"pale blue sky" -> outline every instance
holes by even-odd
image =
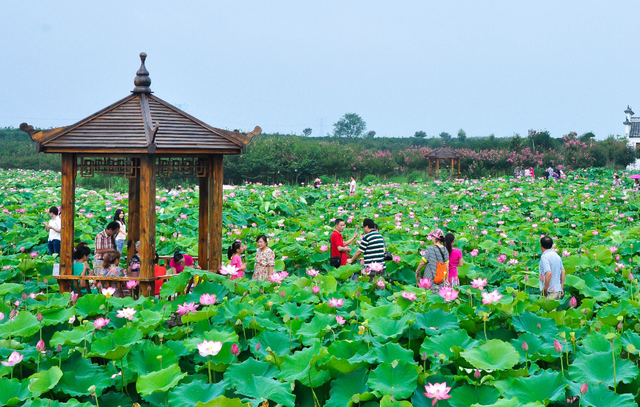
[[[432,135],[445,131],[455,134],[461,127],[471,136],[526,134],[528,129],[548,129],[555,138],[570,131],[594,131],[600,139],[611,133],[623,134],[624,110],[629,103],[640,115],[640,53],[636,52],[640,29],[637,21],[640,5],[637,1],[288,1],[138,1],[85,2],[20,0],[0,2],[0,126],[17,126],[23,121],[42,127],[69,125],[130,94],[141,51],[146,52],[154,94],[216,127],[250,130],[257,124],[266,132],[299,133],[308,126],[318,136],[322,119],[324,134],[345,112],[357,112],[378,135],[406,137],[421,129]]]

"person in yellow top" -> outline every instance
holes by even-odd
[[[416,270],[416,280],[422,278],[426,278],[432,281],[431,290],[436,293],[447,282],[446,275],[444,281],[438,284],[434,280],[436,276],[437,267],[437,263],[440,262],[445,264],[447,271],[447,276],[449,269],[449,252],[444,246],[445,237],[443,231],[440,229],[435,229],[427,236],[433,245],[426,248],[422,253],[423,256]],[[424,267],[424,274],[420,277],[420,272]]]

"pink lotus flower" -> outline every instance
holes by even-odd
[[[323,252],[323,253],[329,250],[329,249],[328,245],[321,245],[320,248],[321,252]]]
[[[594,231],[592,232],[593,236],[596,236],[600,233],[598,231]]]
[[[477,279],[473,279],[471,283],[472,288],[478,289],[479,290],[483,290],[484,288],[487,284],[487,279],[475,278]]]
[[[206,340],[201,343],[197,343],[197,347],[200,355],[204,357],[213,356],[218,354],[222,348],[223,344],[219,341],[206,341]]]
[[[318,275],[319,273],[318,271],[312,268],[306,271],[306,274],[311,277],[314,277]]]
[[[270,282],[278,284],[281,284],[284,279],[286,279],[287,276],[288,278],[288,274],[286,271],[282,271],[284,272],[274,273],[271,275],[269,277]]]
[[[316,295],[320,292],[320,288],[316,285],[315,284],[312,288],[312,289],[313,294],[317,294]]]
[[[212,294],[204,293],[206,294],[202,294],[200,298],[200,303],[203,305],[212,305],[216,303],[217,301],[217,297],[214,295],[210,295]]]
[[[470,256],[472,257],[476,257],[478,255],[479,251],[478,249],[474,249],[470,252]]]
[[[588,384],[586,381],[580,388],[580,392],[582,395],[586,395],[588,392]]]
[[[238,345],[234,343],[231,348],[230,351],[231,354],[235,356],[237,356],[240,352],[239,346]]]
[[[133,317],[136,312],[133,308],[124,308],[122,309],[117,311],[117,315],[115,315],[119,318],[124,318],[133,321]]]
[[[70,298],[71,302],[75,302],[76,301],[78,297],[78,293],[72,292],[71,296]]]
[[[236,276],[238,271],[237,267],[233,265],[229,264],[230,265],[222,265],[221,269],[220,270],[220,274],[225,275]]]
[[[385,268],[385,267],[384,263],[379,263],[375,262],[369,264],[368,267],[372,272],[378,273],[382,272]]]
[[[44,352],[46,348],[45,345],[44,341],[41,339],[37,342],[36,346],[36,350],[40,352]]]
[[[69,324],[73,324],[75,322],[76,318],[75,314],[74,316],[73,314],[69,319],[69,321],[68,319]]]
[[[16,351],[15,351],[10,354],[10,355],[7,361],[4,361],[0,362],[3,366],[11,367],[19,363],[23,360],[23,355]]]
[[[196,309],[197,309],[199,305],[196,305],[194,302],[188,303],[185,302],[183,305],[178,305],[177,313],[180,315],[196,314],[197,313]]]
[[[523,341],[522,346],[522,348],[525,353],[528,352],[529,348],[529,347],[526,341]]]
[[[562,353],[563,348],[561,343],[557,340],[554,340],[554,350],[559,353]]]
[[[507,260],[507,256],[505,254],[501,254],[497,259],[498,264],[499,263],[503,263]]]
[[[33,259],[37,257],[38,256],[38,252],[31,252],[30,255],[31,258]]]
[[[631,281],[635,280],[634,279],[634,277],[632,273],[630,271],[628,275],[628,280]]]
[[[99,318],[97,318],[93,323],[93,327],[94,325],[95,329],[99,330],[107,325],[110,321],[110,319],[106,319],[101,317]]]
[[[432,280],[425,278],[421,278],[418,283],[418,287],[424,289],[430,289],[432,286]]]
[[[482,292],[482,299],[483,297],[482,303],[486,305],[491,305],[489,304],[498,303],[501,299],[502,297],[503,296],[499,294],[497,290],[495,290],[490,293]]]
[[[341,326],[345,324],[346,322],[346,320],[341,316],[336,316],[336,322]]]
[[[384,280],[382,279],[380,279],[376,281],[376,286],[381,289],[384,289],[386,286],[386,284]]]
[[[570,300],[569,303],[569,304],[571,308],[575,308],[577,305],[577,300],[574,295]]]
[[[439,293],[438,293],[447,303],[456,300],[458,296],[458,291],[455,290],[450,287],[444,287],[440,288]]]
[[[127,289],[131,290],[135,288],[138,284],[139,283],[135,280],[128,280],[126,284]]]
[[[395,255],[394,257],[393,255],[393,261],[396,262],[400,262],[402,260],[400,256]]]
[[[609,247],[609,249],[612,254],[616,252],[617,252],[618,248],[614,246],[610,246],[612,247]]]
[[[330,298],[328,302],[328,305],[331,307],[342,307],[344,304],[344,299],[340,298]]]
[[[448,394],[452,387],[447,387],[446,382],[441,383],[433,383],[435,384],[428,383],[425,387],[426,392],[423,394],[432,400],[432,406],[436,406],[434,405],[439,401],[437,400],[442,400],[449,399],[451,396]]]
[[[410,301],[412,301],[416,300],[417,297],[415,293],[402,291],[401,295],[402,297]]]

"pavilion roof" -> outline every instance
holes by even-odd
[[[260,127],[256,126],[252,132],[246,133],[215,128],[199,120],[167,102],[152,94],[149,86],[151,82],[145,67],[146,54],[142,53],[141,58],[142,63],[134,82],[136,86],[131,94],[94,114],[72,125],[48,130],[38,131],[24,122],[20,128],[29,134],[37,144],[36,150],[47,153],[147,153],[180,155],[215,154],[240,154],[254,136],[261,133]]]
[[[425,154],[425,157],[434,159],[439,158],[443,159],[458,158],[465,156],[463,154],[458,152],[447,146],[443,142],[443,146],[438,148],[434,150],[429,153]]]

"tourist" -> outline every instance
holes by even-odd
[[[346,242],[344,242],[342,234],[346,226],[346,225],[343,219],[335,219],[335,228],[330,237],[330,259],[329,264],[333,267],[338,268],[343,265],[346,265],[348,256],[347,253],[351,253],[351,248],[347,247],[357,238],[357,227],[355,234]]]
[[[635,192],[639,192],[640,190],[640,179],[636,178],[635,180],[634,178],[633,191]]]
[[[252,279],[257,281],[268,280],[274,271],[275,261],[275,255],[272,249],[268,245],[268,241],[266,235],[261,235],[257,237],[256,242],[258,246],[258,249],[256,253],[255,268]]]
[[[420,281],[420,272],[423,266],[425,270],[422,278],[426,278],[432,282],[431,288],[433,292],[437,292],[441,287],[447,283],[447,277],[449,273],[449,253],[444,246],[445,238],[441,229],[436,229],[428,235],[428,239],[431,241],[432,245],[422,252],[423,256],[416,270],[416,280]],[[437,269],[438,262],[444,264],[446,268],[446,274],[443,281],[436,283]]]
[[[314,188],[320,188],[321,184],[321,180],[320,178],[316,178],[314,181]]]
[[[139,277],[139,275],[141,264],[141,260],[139,256],[140,245],[140,241],[135,242],[135,253],[131,256],[127,270],[127,277]]]
[[[514,172],[514,177],[518,178],[520,175],[520,171],[518,167],[515,167]]]
[[[458,266],[464,265],[464,262],[461,249],[454,248],[455,236],[451,233],[445,234],[445,246],[449,254],[449,271],[447,276],[447,280],[450,286],[454,287],[460,285],[458,275]]]
[[[73,257],[73,265],[72,274],[75,276],[87,276],[91,275],[91,270],[88,264],[88,260],[91,253],[91,251],[86,242],[80,242],[74,250]],[[81,279],[80,284],[81,288],[88,288],[87,281]]]
[[[233,280],[244,277],[245,272],[247,267],[245,263],[244,265],[241,257],[246,249],[246,247],[240,239],[236,239],[233,243],[229,248],[227,253],[229,260],[228,264],[235,267],[237,272],[236,274],[231,276],[230,279]]]
[[[350,184],[349,182],[350,189],[349,191],[350,195],[354,195],[356,192],[356,181],[354,177],[352,175],[351,180]]]
[[[116,209],[114,217],[114,221],[118,222],[120,227],[118,233],[115,238],[116,246],[116,250],[122,253],[127,236],[126,227],[125,212],[121,209]]]
[[[619,175],[615,174],[614,177],[613,188],[617,188],[622,187],[622,184]]]
[[[167,272],[166,268],[159,265],[159,262],[160,258],[157,252],[155,253],[154,262],[154,273],[156,278],[164,276],[168,273]],[[155,296],[159,296],[160,290],[164,281],[163,279],[157,279],[155,282]]]
[[[103,260],[102,268],[100,270],[100,275],[104,277],[125,277],[125,270],[119,266],[121,258],[121,254],[116,250],[112,250],[104,255]]]
[[[178,251],[176,251],[173,257],[170,261],[170,267],[169,274],[173,275],[181,273],[185,267],[189,267],[193,268],[200,269],[200,267],[196,265],[194,260],[192,256],[186,254],[182,254]]]
[[[535,181],[535,172],[533,167],[530,167],[529,172],[530,170],[530,175],[533,181],[534,179]]]
[[[60,254],[61,236],[61,220],[59,215],[59,211],[57,207],[50,207],[48,214],[50,218],[49,222],[43,222],[45,229],[49,234],[47,246],[49,251],[49,255]]]
[[[95,241],[94,264],[94,272],[98,273],[98,269],[102,268],[104,255],[116,249],[115,239],[115,235],[117,235],[120,226],[118,222],[112,221],[107,225],[106,229],[102,231],[96,236]]]
[[[362,223],[365,234],[362,238],[358,249],[354,255],[349,259],[347,261],[348,264],[352,264],[363,254],[364,264],[367,267],[373,263],[378,263],[384,265],[385,247],[385,242],[383,237],[376,229],[376,225],[373,220],[366,218]]]
[[[564,295],[563,289],[565,281],[565,271],[561,257],[555,251],[551,250],[553,246],[553,241],[549,236],[545,236],[540,239],[542,254],[540,259],[539,270],[541,295],[553,300],[561,299]]]
[[[525,179],[530,177],[531,175],[531,170],[529,169],[525,169],[524,172],[523,177],[524,175]]]

